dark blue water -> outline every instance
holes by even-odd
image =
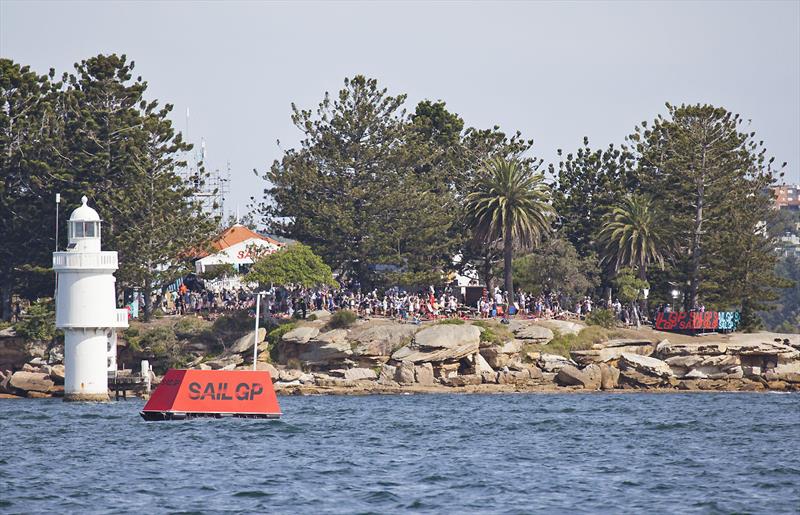
[[[800,507],[800,395],[778,394],[635,394],[449,395],[279,398],[285,415],[282,421],[214,420],[145,423],[137,414],[143,403],[132,401],[104,404],[65,404],[58,400],[0,400],[0,512],[167,512],[380,513],[408,511],[438,513],[600,513],[694,512],[699,513],[797,513]]]

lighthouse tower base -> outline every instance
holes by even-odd
[[[65,352],[64,356],[65,370],[64,401],[87,401],[104,402],[109,401],[108,390],[107,360],[108,348],[108,336],[103,329],[90,329],[65,330]]]

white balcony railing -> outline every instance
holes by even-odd
[[[53,254],[53,268],[74,268],[97,269],[116,269],[118,265],[117,253],[113,251],[104,251],[100,252],[89,253],[57,252]]]
[[[121,327],[128,327],[128,323],[129,311],[126,309],[116,309],[115,311],[116,319],[116,323],[114,327],[120,328]]]

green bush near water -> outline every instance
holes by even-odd
[[[565,357],[570,357],[570,351],[577,350],[585,350],[590,349],[592,345],[606,341],[618,334],[614,331],[609,331],[608,329],[598,326],[588,326],[580,331],[578,334],[562,334],[558,331],[554,331],[554,338],[548,344],[532,344],[525,347],[524,352],[538,352],[561,355]]]

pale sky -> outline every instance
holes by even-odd
[[[190,108],[189,140],[206,139],[208,167],[224,169],[229,160],[233,178],[225,209],[244,208],[252,194],[260,195],[264,185],[251,171],[264,171],[284,149],[296,146],[301,134],[290,122],[290,102],[306,108],[315,108],[325,91],[338,91],[345,76],[363,74],[376,79],[393,94],[407,93],[409,111],[422,99],[443,100],[471,126],[486,128],[498,124],[508,133],[518,130],[535,141],[533,154],[555,163],[557,147],[573,152],[587,135],[593,147],[622,142],[636,124],[665,112],[664,103],[712,103],[742,114],[778,162],[788,161],[787,182],[800,182],[800,1],[759,2],[369,2],[45,2],[0,0],[0,54],[44,73],[51,67],[71,72],[73,63],[100,53],[124,53],[136,62],[135,72],[149,82],[148,98],[175,104],[174,119],[179,130],[186,128],[185,111]]]

